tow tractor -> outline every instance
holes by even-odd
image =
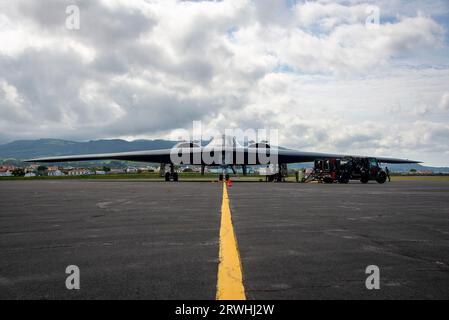
[[[315,180],[320,182],[329,183],[333,183],[337,182],[342,183],[349,183],[350,180],[359,180],[363,183],[367,183],[371,180],[374,180],[381,184],[385,183],[387,178],[387,174],[380,166],[376,158],[367,158],[349,157],[351,158],[337,159],[321,159],[315,161],[313,172],[311,174],[307,179],[309,181]]]

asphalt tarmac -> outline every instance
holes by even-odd
[[[185,182],[175,183],[128,181],[49,180],[45,181],[0,181],[0,299],[215,299],[217,280],[222,192],[223,184],[216,182]],[[242,265],[244,288],[249,299],[449,299],[449,181],[409,181],[379,185],[375,183],[341,185],[278,183],[234,183],[228,190],[234,228]],[[69,264],[79,266],[81,290],[66,290],[66,268]],[[367,290],[365,268],[370,265],[376,265],[380,271],[380,290]]]
[[[0,299],[214,299],[217,270],[222,186],[218,183],[197,183],[187,184],[139,182],[36,181],[32,182],[0,182],[0,192],[2,200],[0,219]],[[66,277],[65,270],[68,265],[76,265],[80,270],[80,290],[67,290],[65,285]]]

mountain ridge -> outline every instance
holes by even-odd
[[[0,158],[12,158],[21,160],[44,156],[57,156],[83,154],[98,153],[104,153],[121,152],[171,148],[177,142],[166,140],[144,140],[128,141],[120,139],[106,140],[106,139],[81,142],[59,139],[39,139],[37,140],[18,140],[6,144],[0,145]]]

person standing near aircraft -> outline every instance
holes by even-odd
[[[389,167],[385,167],[385,172],[387,176],[389,182],[391,182],[390,172],[388,168]]]

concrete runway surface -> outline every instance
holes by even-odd
[[[0,299],[216,299],[223,184],[216,182],[187,182],[173,183],[126,181],[0,181]],[[409,181],[379,185],[374,183],[339,185],[280,183],[234,183],[228,190],[231,213],[241,261],[246,299],[449,299],[449,181]],[[77,265],[81,272],[81,290],[67,290],[65,269],[68,265]],[[380,268],[380,290],[367,290],[365,269],[370,264]]]

